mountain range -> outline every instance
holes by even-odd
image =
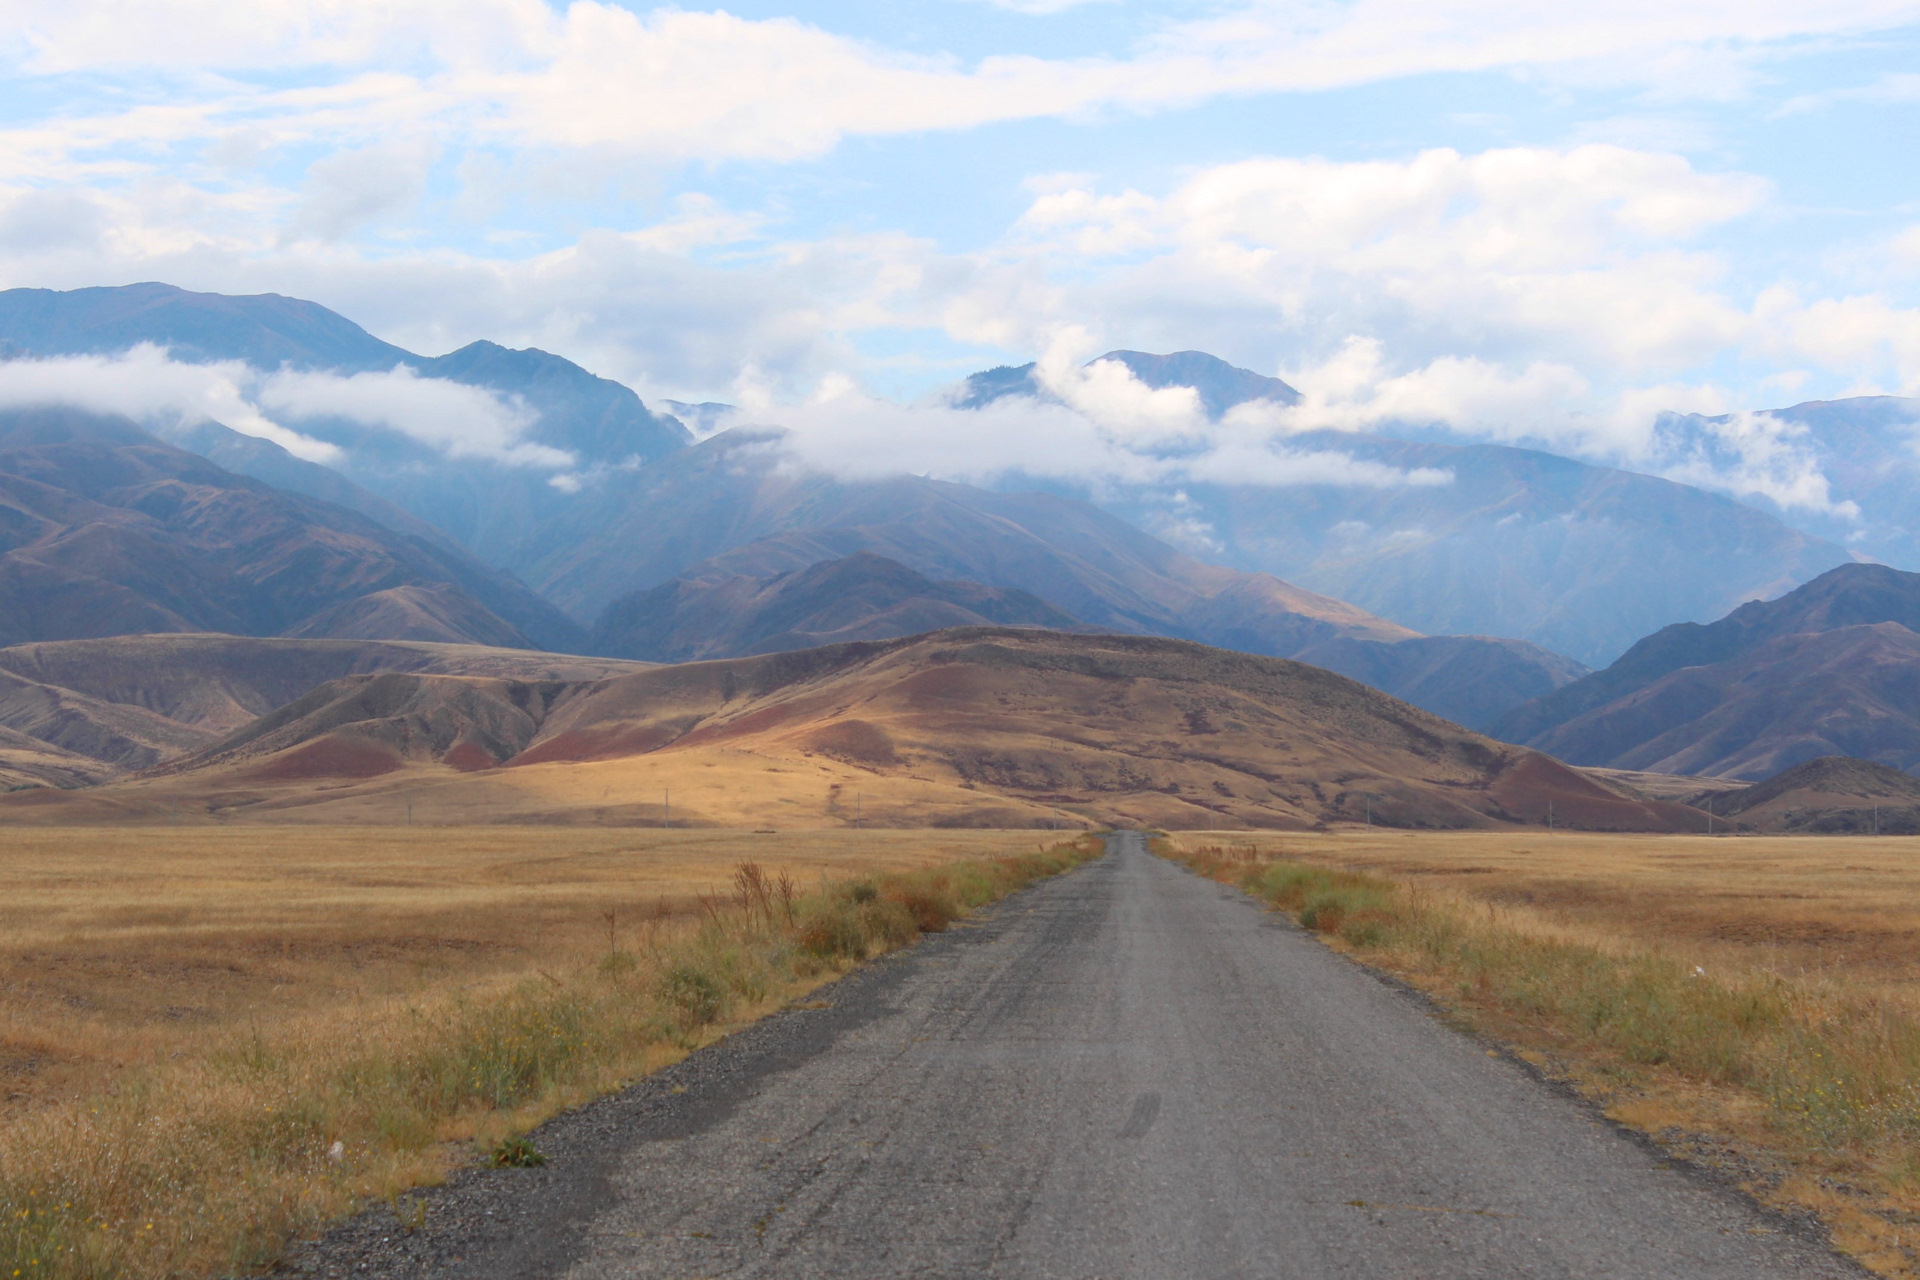
[[[1669,621],[1708,621],[1746,600],[1775,595],[1853,557],[1847,547],[1729,497],[1667,480],[1527,449],[1317,430],[1286,434],[1283,446],[1295,456],[1336,458],[1368,466],[1375,481],[1226,484],[1205,480],[1107,489],[1100,505],[1205,557],[1245,571],[1265,572],[1428,633],[1513,636],[1592,665],[1608,663],[1638,638]],[[1098,359],[1119,363],[1148,388],[1194,387],[1205,410],[1216,419],[1246,403],[1297,403],[1295,389],[1194,351],[1163,357],[1117,350]],[[976,410],[1013,395],[1049,399],[1031,365],[976,374],[954,392],[954,404]],[[1880,420],[1899,416],[1884,403],[1874,410]],[[1423,477],[1422,483],[1390,483],[1392,476]]]
[[[10,643],[143,632],[218,631],[244,635],[364,635],[370,630],[525,647],[574,648],[582,636],[577,624],[510,576],[488,568],[444,538],[400,533],[343,507],[281,491],[158,440],[128,421],[57,408],[0,410],[0,640]]]
[[[1702,624],[1853,562],[1864,519],[1886,550],[1901,553],[1898,485],[1859,484],[1861,520],[1824,525],[1675,482],[1522,449],[1322,430],[1285,437],[1284,450],[1335,455],[1422,483],[1162,484],[1079,491],[1011,478],[992,489],[907,475],[860,481],[794,465],[778,427],[731,427],[726,405],[669,403],[656,413],[628,389],[548,353],[480,342],[431,358],[386,343],[322,306],[274,295],[238,298],[146,284],[121,288],[0,291],[0,354],[17,359],[113,355],[145,342],[271,388],[274,379],[326,378],[327,396],[283,398],[276,420],[328,451],[316,462],[230,424],[173,412],[139,423],[41,406],[0,410],[0,473],[12,532],[0,560],[10,590],[7,639],[19,642],[150,631],[458,642],[677,662],[984,624],[1180,639],[1326,666],[1462,723],[1603,765],[1753,774],[1811,751],[1795,730],[1732,708],[1703,736],[1598,702],[1561,716],[1563,691],[1613,688],[1648,660],[1637,640],[1678,619]],[[1740,653],[1749,666],[1708,677],[1671,668],[1652,704],[1734,707],[1739,689],[1787,671],[1819,672],[1835,707],[1899,706],[1900,689],[1863,673],[1902,670],[1905,640],[1873,620],[1873,634],[1779,632],[1776,649]],[[1297,404],[1294,388],[1198,352],[1106,354],[1149,388],[1190,387],[1207,416]],[[1775,412],[1870,471],[1901,444],[1911,405],[1883,398]],[[380,379],[509,424],[480,452],[352,404]],[[949,398],[964,410],[1049,394],[1030,365],[975,374]],[[1899,752],[1842,734],[1826,747],[1893,759]],[[1662,426],[1674,441],[1725,426],[1674,418]]]

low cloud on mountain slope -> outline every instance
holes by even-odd
[[[538,525],[595,469],[633,466],[681,447],[692,438],[678,420],[650,412],[631,390],[547,353],[476,342],[441,357],[425,358],[379,340],[345,318],[312,303],[273,295],[235,297],[143,284],[62,292],[22,288],[0,292],[0,351],[15,358],[0,363],[0,405],[59,403],[126,415],[185,444],[195,445],[209,422],[275,444],[301,460],[324,464],[429,522],[493,563],[518,568]],[[308,476],[256,452],[270,482],[308,492]]]

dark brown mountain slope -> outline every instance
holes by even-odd
[[[952,627],[996,624],[1072,628],[1077,620],[1027,593],[966,582],[937,582],[882,556],[862,552],[765,579],[735,575],[682,578],[614,603],[596,625],[588,646],[597,653],[662,662],[754,655],[855,640],[890,639]]]
[[[1920,767],[1920,636],[1898,623],[1884,622],[1820,632],[1782,635],[1731,660],[1680,669],[1537,736],[1530,745],[1579,764],[1679,774],[1699,774],[1758,779],[1818,756],[1843,755],[1869,759],[1904,771]]]
[[[681,822],[763,825],[851,821],[856,808],[874,823],[1042,824],[1063,817],[1187,826],[1308,826],[1364,819],[1404,827],[1469,827],[1544,820],[1550,806],[1560,824],[1606,829],[1703,830],[1706,816],[1683,806],[1627,799],[1541,754],[1495,743],[1345,678],[1312,666],[1155,638],[971,628],[889,642],[837,645],[760,657],[649,668],[611,679],[572,683],[393,675],[337,681],[152,776],[95,790],[87,802],[102,810],[178,803],[212,810],[322,818],[388,812],[399,799],[419,797],[464,821],[562,821],[605,809],[631,813],[636,795],[657,805],[668,788]]]
[[[354,512],[269,487],[161,442],[125,421],[63,409],[0,411],[0,641],[11,642],[164,631],[212,631],[258,635],[296,630],[320,615],[366,596],[400,587],[435,587],[467,597],[457,612],[476,621],[487,638],[534,648],[533,632],[570,647],[580,639],[579,628],[520,584],[435,541],[396,533]]]
[[[1720,663],[1744,655],[1780,636],[1890,621],[1920,632],[1920,575],[1875,564],[1848,564],[1833,569],[1774,600],[1748,602],[1711,624],[1682,623],[1668,626],[1640,640],[1610,666],[1515,709],[1487,730],[1503,740],[1539,745],[1557,727],[1626,696],[1681,668]]]

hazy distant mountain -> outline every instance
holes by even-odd
[[[1788,424],[1781,447],[1803,457],[1828,484],[1824,506],[1817,491],[1801,494],[1793,505],[1785,505],[1763,492],[1743,492],[1742,501],[1780,516],[1783,520],[1874,559],[1908,569],[1920,569],[1920,442],[1920,400],[1873,395],[1836,401],[1813,401],[1755,416]],[[1704,464],[1706,468],[1736,469],[1738,460],[1723,437],[1735,418],[1667,414],[1658,425],[1659,446],[1668,465]]]
[[[0,342],[20,355],[114,354],[145,342],[166,346],[181,360],[196,363],[237,359],[267,370],[285,365],[353,372],[384,370],[418,359],[402,349],[379,340],[354,323],[316,303],[270,294],[239,297],[186,291],[163,283],[150,282],[118,287],[97,287],[63,291],[23,288],[0,291]]]
[[[593,652],[618,657],[668,662],[754,655],[848,641],[890,639],[952,627],[996,624],[1072,628],[1077,620],[1027,592],[960,581],[935,581],[896,562],[865,551],[768,578],[713,573],[684,577],[613,602],[597,622],[588,645]]]
[[[1151,388],[1190,387],[1197,392],[1204,410],[1215,419],[1240,404],[1263,399],[1289,406],[1298,402],[1301,395],[1284,381],[1241,369],[1204,352],[1190,351],[1161,355],[1117,349],[1095,359],[1124,364],[1140,382]],[[1003,366],[971,375],[952,399],[956,407],[976,409],[1008,396],[1026,396],[1042,400],[1051,398],[1035,377],[1035,363],[1018,366]]]
[[[1662,772],[1759,778],[1818,755],[1848,755],[1910,770],[1920,764],[1920,575],[1878,565],[1856,564],[1838,568],[1774,601],[1748,603],[1713,625],[1677,624],[1646,637],[1608,668],[1525,705],[1495,723],[1494,735],[1551,752],[1573,763]]]
[[[167,346],[176,359],[192,362],[237,360],[268,371],[282,368],[350,374],[408,368],[422,377],[481,387],[523,403],[536,417],[521,439],[571,454],[580,470],[637,465],[680,449],[693,437],[677,419],[651,413],[630,389],[538,349],[513,350],[482,340],[440,357],[423,357],[378,339],[343,317],[315,303],[268,294],[242,297],[188,292],[163,283],[61,291],[33,289],[0,290],[0,344],[20,355],[110,354],[143,342]],[[345,451],[335,470],[449,535],[490,562],[517,572],[542,549],[544,522],[569,499],[550,483],[554,469],[512,465],[482,457],[454,456],[388,428],[340,418],[301,419],[290,424]],[[335,501],[311,470],[287,467],[273,452],[241,450],[222,461],[277,486]],[[195,448],[201,438],[193,424],[184,424],[179,442]]]
[[[652,609],[708,608],[753,598],[758,584],[867,551],[928,578],[1024,592],[1081,625],[1118,632],[1168,635],[1275,656],[1296,656],[1353,674],[1418,704],[1480,722],[1583,673],[1585,668],[1525,643],[1463,638],[1451,646],[1396,647],[1419,633],[1264,574],[1240,573],[1199,561],[1088,504],[1055,495],[998,493],[911,476],[856,484],[781,466],[777,432],[736,428],[610,485],[595,505],[583,504],[562,556],[536,570],[536,583],[581,616],[626,597],[599,631],[604,644],[634,628],[631,618]]]
[[[1196,555],[1248,571],[1262,571],[1432,634],[1515,636],[1591,664],[1609,661],[1640,636],[1670,621],[1714,619],[1744,600],[1776,594],[1852,558],[1845,548],[1728,497],[1673,482],[1514,447],[1402,440],[1332,430],[1289,435],[1282,443],[1293,452],[1343,454],[1381,470],[1442,483],[1217,484],[1183,478],[1160,485],[1105,489],[1091,497],[1138,527],[1162,533]],[[1115,352],[1151,386],[1192,385],[1215,416],[1247,399],[1295,400],[1291,387],[1198,353],[1160,356]],[[974,408],[1008,395],[1042,395],[1027,367],[974,374],[955,396],[955,404]]]
[[[1452,477],[1445,484],[1240,486],[1181,484],[1177,528],[1204,524],[1212,544],[1207,558],[1269,572],[1429,633],[1516,636],[1595,665],[1615,657],[1641,635],[1668,622],[1716,618],[1745,600],[1777,594],[1851,558],[1848,552],[1730,498],[1659,479],[1517,448],[1406,442],[1328,432],[1289,439],[1293,449],[1334,451],[1406,472],[1424,469]],[[1172,494],[1156,491],[1108,506],[1151,529],[1173,509]]]
[[[1347,675],[1469,728],[1483,731],[1525,701],[1546,695],[1590,673],[1584,665],[1524,641],[1478,636],[1421,636],[1390,643],[1347,637],[1323,640],[1287,655]]]
[[[0,411],[0,639],[7,643],[146,632],[211,631],[258,635],[324,627],[320,619],[343,606],[399,588],[430,589],[448,632],[431,638],[567,647],[580,641],[579,628],[523,585],[434,540],[408,538],[346,509],[274,489],[158,440],[127,421],[62,409]]]

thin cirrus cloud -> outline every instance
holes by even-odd
[[[1657,81],[1668,94],[1739,78],[1704,73],[1703,61],[1742,67],[1806,44],[1885,29],[1920,18],[1914,0],[1840,0],[1820,6],[1769,0],[1632,1],[1600,10],[1496,0],[1372,0],[1326,5],[1247,3],[1203,20],[1149,23],[1130,53],[1062,58],[1000,53],[971,61],[916,55],[794,18],[745,19],[722,11],[634,10],[589,0],[554,8],[535,0],[393,5],[356,0],[263,3],[71,4],[18,0],[2,8],[18,67],[42,76],[127,67],[174,72],[170,97],[119,112],[40,123],[18,132],[9,149],[91,151],[103,146],[206,141],[250,122],[293,139],[348,134],[370,142],[392,127],[431,128],[442,142],[602,148],[665,156],[796,160],[820,156],[845,138],[973,128],[1000,121],[1178,108],[1223,95],[1314,92],[1425,74],[1540,69],[1631,83]],[[276,84],[276,72],[322,70],[320,83]]]

